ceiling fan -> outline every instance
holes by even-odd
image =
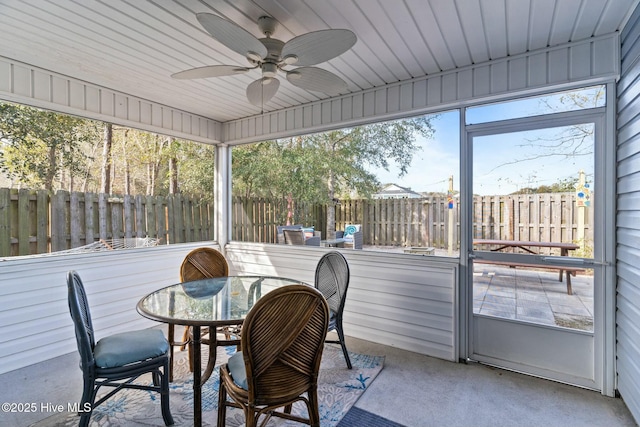
[[[280,83],[277,77],[279,73],[283,74],[290,83],[305,90],[320,92],[330,95],[336,95],[347,91],[347,83],[338,76],[326,70],[310,66],[335,58],[348,50],[357,42],[357,37],[352,31],[345,29],[332,29],[316,31],[300,35],[286,42],[271,37],[279,24],[274,18],[267,16],[260,17],[257,22],[259,29],[266,37],[259,39],[238,25],[219,16],[209,13],[196,13],[197,20],[212,37],[230,49],[246,57],[251,66],[221,65],[205,66],[174,73],[171,77],[178,79],[194,79],[227,76],[246,73],[254,69],[261,69],[262,76],[247,86],[246,95],[251,104],[262,106],[272,98],[278,90]],[[289,65],[298,67],[286,70]]]

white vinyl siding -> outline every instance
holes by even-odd
[[[97,337],[132,329],[160,326],[155,322],[144,318],[136,312],[136,305],[140,298],[154,290],[179,282],[179,265],[190,250],[203,244],[202,242],[87,254],[13,259],[1,263],[0,296],[4,302],[0,310],[0,374],[76,351],[74,332],[67,304],[66,273],[72,269],[78,271],[86,287]],[[450,360],[457,360],[455,349],[457,261],[431,259],[407,260],[403,255],[344,250],[351,269],[351,280],[345,311],[345,331],[347,335]],[[315,266],[326,249],[243,243],[231,243],[226,252],[232,274],[264,274],[290,277],[313,285]]]
[[[344,329],[346,335],[452,361],[458,361],[456,344],[457,330],[457,259],[426,257],[408,257],[401,254],[353,250],[342,250],[349,264],[351,274],[344,314]],[[268,245],[234,242],[227,246],[226,254],[232,269],[239,274],[262,274],[289,277],[313,284],[316,263],[327,250],[323,248],[300,247],[280,245]]]
[[[617,33],[605,36],[531,52],[419,78],[404,81],[339,97],[223,123],[224,142],[234,144],[286,137],[384,120],[393,119],[458,107],[468,102],[491,101],[499,97],[521,95],[551,87],[558,88],[581,81],[586,85],[611,80],[619,75],[619,39]]]
[[[60,75],[35,67],[0,57],[0,99],[18,103],[84,117],[180,138],[207,143],[219,142],[221,135],[221,124],[213,120],[112,90]]]
[[[640,8],[636,10],[621,36],[622,74],[617,88],[618,104],[618,119],[617,172],[618,176],[617,193],[618,198],[617,207],[617,314],[616,318],[617,330],[617,387],[619,392],[635,419],[640,419],[640,185],[640,76]]]
[[[68,309],[66,275],[69,270],[76,270],[85,284],[97,338],[126,330],[158,326],[158,323],[144,318],[136,312],[136,304],[141,297],[159,288],[179,282],[179,267],[184,257],[190,250],[204,244],[200,243],[171,245],[85,254],[36,257],[17,257],[0,261],[0,299],[4,302],[0,308],[0,374],[69,353],[77,351],[73,325]]]

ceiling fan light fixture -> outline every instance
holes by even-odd
[[[299,72],[293,71],[289,71],[287,74],[287,79],[290,80],[298,80],[301,78],[301,74]]]
[[[282,62],[287,65],[292,65],[298,62],[298,56],[294,54],[290,54],[282,58]]]
[[[256,63],[262,60],[262,57],[257,53],[252,51],[248,51],[246,55],[246,58],[250,61],[248,62]]]
[[[264,63],[262,66],[262,73],[263,77],[270,78],[272,78],[276,76],[277,72],[277,65],[273,63]]]

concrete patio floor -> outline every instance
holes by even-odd
[[[450,427],[470,426],[477,427],[526,426],[565,427],[569,426],[620,427],[637,426],[622,399],[605,397],[599,393],[478,364],[461,364],[438,359],[368,341],[347,337],[349,351],[360,353],[385,356],[385,367],[354,406],[410,427]],[[0,376],[2,402],[62,402],[74,402],[80,397],[82,383],[76,352]],[[51,414],[41,412],[29,413],[13,413],[1,412],[0,425],[18,427],[27,426]]]
[[[567,295],[566,278],[559,282],[558,272],[545,270],[535,270],[523,268],[513,268],[484,264],[476,264],[474,271],[474,313],[505,318],[578,329],[593,332],[593,279],[591,275],[580,274],[571,278],[573,294]]]

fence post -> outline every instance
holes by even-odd
[[[95,238],[95,218],[94,207],[95,193],[84,193],[84,198],[85,204],[84,208],[85,226],[85,243],[88,244],[93,243]]]
[[[49,192],[46,190],[38,190],[36,194],[36,253],[47,253],[49,250],[49,232],[50,212],[49,207],[50,201]],[[0,229],[2,226],[2,220],[0,220]],[[2,204],[0,200],[0,211]]]
[[[81,239],[80,237],[82,233],[81,226],[80,222],[81,222],[80,193],[74,191],[70,193],[70,248],[78,247],[82,245]]]
[[[66,212],[66,198],[68,194],[66,191],[58,190],[52,197],[52,201],[51,218],[52,222],[51,227],[51,251],[53,252],[68,249],[66,243],[66,224],[67,224],[65,212]]]
[[[0,189],[0,256],[10,256],[11,254],[10,210],[11,203],[10,192],[9,188]]]

